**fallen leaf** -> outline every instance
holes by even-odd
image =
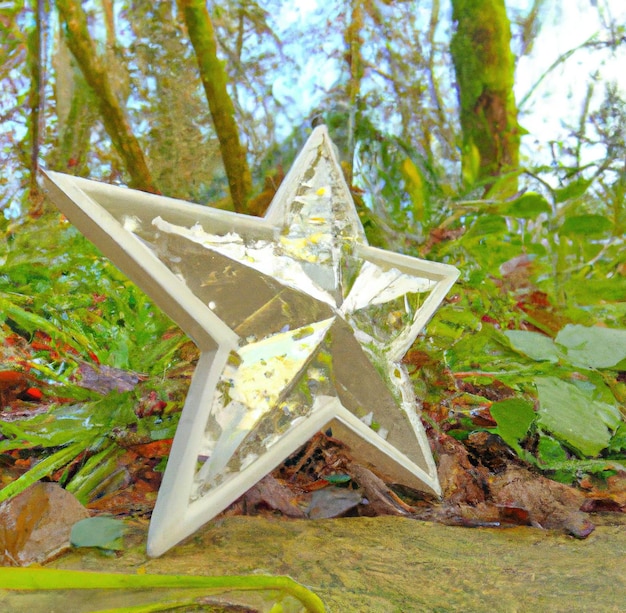
[[[469,454],[464,445],[447,435],[441,434],[433,440],[433,448],[438,460],[438,474],[444,500],[449,504],[457,504],[462,503],[474,505],[485,501],[485,485],[489,474],[486,468],[472,464],[469,458]]]
[[[574,488],[548,479],[521,466],[509,465],[503,472],[490,478],[489,483],[490,491],[494,501],[499,506],[523,509],[528,512],[529,523],[536,527],[562,531],[579,538],[586,538],[595,528],[586,515],[580,510],[585,500],[584,494]]]
[[[480,461],[480,463],[494,473],[498,473],[505,469],[508,464],[517,460],[516,456],[512,449],[506,444],[500,435],[482,431],[470,434],[464,444],[472,454],[476,461]]]
[[[133,451],[142,457],[149,458],[157,458],[168,457],[172,446],[173,439],[165,439],[144,443],[133,446]]]
[[[18,566],[27,566],[34,563],[42,563],[69,548],[71,527],[79,520],[89,517],[89,513],[77,500],[74,496],[55,483],[37,482],[18,495],[0,505],[0,560],[3,565]]]
[[[616,474],[609,477],[604,481],[597,479],[588,479],[580,484],[584,488],[587,499],[582,507],[585,512],[626,512],[626,471],[618,471]]]
[[[95,367],[87,363],[81,363],[78,370],[80,377],[78,384],[82,387],[99,393],[105,395],[112,391],[124,392],[133,390],[142,377],[136,373],[104,365]]]
[[[158,488],[160,484],[160,476],[152,482],[149,482],[141,478],[135,478],[134,482],[124,488],[105,495],[87,504],[87,508],[92,511],[108,513],[112,515],[125,515],[140,516],[152,513],[156,499]]]
[[[123,521],[109,517],[98,516],[83,519],[74,524],[71,530],[70,542],[73,547],[95,547],[107,550],[120,550],[124,548],[123,539],[126,527]]]
[[[368,469],[361,465],[351,461],[346,467],[353,480],[359,485],[362,490],[367,503],[363,507],[364,515],[372,516],[385,515],[392,515],[407,516],[412,513],[413,508],[403,502],[387,485],[383,480]]]
[[[291,490],[270,474],[266,476],[243,495],[244,506],[248,512],[252,510],[257,511],[264,506],[267,508],[281,512],[284,516],[295,518],[302,518],[307,517],[305,513],[296,503],[294,499],[294,495]]]
[[[311,500],[307,512],[308,517],[312,519],[323,519],[343,516],[346,512],[355,507],[362,501],[362,495],[360,491],[351,489],[335,487],[326,487],[326,488],[312,492]]]

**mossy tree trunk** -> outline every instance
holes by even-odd
[[[515,61],[510,48],[511,34],[510,23],[506,13],[504,0],[453,0],[453,17],[456,27],[451,44],[451,52],[455,69],[460,107],[460,118],[463,136],[463,172],[466,182],[470,185],[478,181],[489,184],[489,178],[498,176],[517,167],[519,160],[520,130],[517,120],[517,109],[513,93]],[[512,178],[503,189],[507,192],[515,192],[518,182]]]
[[[106,130],[116,150],[122,159],[130,178],[129,185],[134,188],[154,193],[158,191],[154,183],[141,147],[131,128],[103,62],[96,50],[95,45],[89,34],[87,26],[87,17],[79,1],[71,0],[57,0],[56,4],[65,32],[67,44],[75,58],[87,83],[93,91],[98,102],[100,114]]]
[[[36,213],[41,203],[37,179],[38,172],[39,148],[41,136],[40,124],[42,115],[41,111],[42,103],[42,47],[41,43],[43,23],[43,5],[41,0],[32,0],[31,4],[35,18],[35,24],[28,34],[27,39],[27,60],[31,79],[30,84],[28,105],[30,110],[28,124],[28,130],[30,150],[29,169],[30,173],[29,182],[29,196],[32,208],[31,213]]]
[[[183,16],[198,62],[200,73],[219,143],[230,192],[235,212],[248,212],[247,203],[252,187],[251,175],[246,157],[246,152],[240,141],[234,106],[227,89],[228,77],[223,65],[217,55],[217,44],[213,25],[204,0],[178,0],[177,4]]]

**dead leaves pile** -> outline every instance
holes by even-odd
[[[583,493],[574,488],[546,478],[516,459],[507,447],[497,435],[479,431],[468,438],[467,446],[444,434],[437,436],[433,442],[435,452],[439,459],[438,470],[443,492],[443,502],[432,509],[433,519],[447,523],[474,526],[530,525],[541,528],[561,531],[579,538],[585,538],[594,530],[594,526],[581,508],[586,499]]]
[[[398,485],[389,484],[371,469],[352,461],[348,447],[327,434],[320,433],[305,448],[260,482],[227,510],[225,514],[277,514],[289,517],[325,518],[343,516],[394,515],[470,527],[487,527],[525,525],[562,532],[578,538],[586,538],[594,529],[588,511],[626,511],[624,500],[626,474],[617,475],[610,487],[599,492],[595,487],[585,491],[550,480],[519,460],[497,435],[481,432],[471,435],[464,444],[445,434],[431,432],[431,444],[437,461],[439,477],[443,492],[442,500]]]

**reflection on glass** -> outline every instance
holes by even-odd
[[[148,544],[149,555],[158,555],[214,517],[319,431],[329,429],[348,446],[354,460],[379,472],[387,481],[401,483],[438,495],[440,488],[408,374],[400,360],[459,275],[452,266],[427,262],[369,246],[325,126],[315,128],[262,219],[241,215],[49,172],[45,182],[62,211],[197,342],[200,352],[151,522]]]
[[[411,325],[436,282],[355,253],[357,243],[365,243],[361,225],[352,202],[346,198],[337,166],[320,145],[316,158],[285,207],[284,225],[269,237],[267,232],[213,233],[198,224],[188,227],[172,224],[159,217],[153,220],[154,232],[148,239],[161,260],[240,337],[240,346],[230,357],[217,386],[198,459],[192,501],[261,457],[286,431],[312,412],[322,399],[336,396],[344,407],[368,424],[375,424],[377,433],[405,449],[415,447],[412,416],[397,409],[402,403],[400,365],[394,364],[390,370],[389,348]],[[421,451],[417,449],[411,459],[419,464]]]

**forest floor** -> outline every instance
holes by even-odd
[[[47,565],[56,568],[155,574],[216,575],[259,573],[287,574],[313,590],[324,602],[328,611],[379,613],[425,611],[526,612],[541,610],[558,612],[585,611],[604,612],[621,611],[626,597],[626,576],[623,571],[623,555],[626,550],[626,520],[623,514],[605,515],[593,534],[584,540],[528,527],[467,529],[396,517],[344,518],[329,520],[283,520],[261,517],[229,517],[213,521],[195,535],[156,560],[145,557],[146,521],[134,521],[126,540],[126,548],[114,556],[95,549],[72,551]],[[83,612],[166,600],[177,596],[173,591],[108,591],[65,590],[58,592],[20,593],[0,592],[4,611],[62,611]],[[229,594],[223,602],[253,605],[249,596]],[[263,610],[230,608],[226,611]]]
[[[489,378],[458,365],[456,371],[417,345],[404,359],[423,402],[423,419],[444,493],[441,500],[388,482],[352,458],[349,447],[322,432],[228,508],[216,520],[157,560],[145,556],[146,531],[198,353],[194,345],[106,260],[91,252],[77,234],[61,225],[55,247],[60,253],[53,259],[28,234],[26,247],[13,249],[0,299],[0,474],[0,548],[2,564],[156,573],[211,574],[265,572],[287,574],[318,591],[332,611],[361,611],[364,600],[371,611],[454,610],[619,610],[626,596],[622,563],[625,548],[626,472],[622,458],[626,434],[622,422],[613,435],[606,429],[603,453],[577,454],[536,426],[537,412],[531,401],[515,399],[510,369]],[[543,376],[543,385],[562,403],[570,400],[580,415],[585,406],[587,387],[602,389],[596,372],[571,365],[562,384]],[[5,610],[33,610],[27,595],[1,591]],[[80,519],[111,519],[79,537],[69,532]],[[541,368],[560,373],[565,359],[552,363],[528,358],[530,378]],[[625,378],[616,361],[604,375],[619,395]],[[81,591],[72,594],[72,611],[88,610],[95,602]],[[67,595],[44,593],[49,609],[66,610]],[[522,361],[523,351],[500,353],[482,348],[489,359]],[[69,268],[62,254],[74,251],[84,259]],[[608,405],[592,399],[594,408],[606,418]],[[99,595],[97,605],[111,606],[113,595]],[[97,282],[79,272],[97,268]],[[493,337],[496,328],[483,318],[483,328]],[[444,308],[457,308],[451,298]]]

